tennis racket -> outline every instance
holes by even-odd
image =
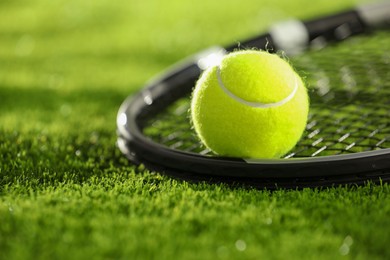
[[[151,81],[137,94],[127,98],[121,106],[117,117],[118,147],[131,162],[144,165],[149,169],[187,180],[198,181],[233,183],[268,189],[285,188],[322,187],[347,184],[363,184],[368,181],[385,182],[390,180],[390,36],[388,30],[390,26],[390,2],[361,6],[351,10],[308,21],[289,20],[272,26],[268,33],[253,38],[227,47],[213,47],[197,54],[170,68],[162,75]],[[200,74],[225,54],[238,49],[251,49],[265,49],[271,52],[282,52],[286,54],[307,83],[311,103],[308,123],[302,138],[293,150],[282,159],[255,159],[222,157],[215,154],[202,145],[192,129],[188,113],[191,93]]]

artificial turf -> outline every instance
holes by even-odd
[[[90,1],[40,0],[34,1],[2,0],[0,7],[0,259],[283,259],[390,259],[390,188],[388,184],[368,184],[361,187],[350,186],[318,189],[266,191],[224,184],[190,183],[165,176],[131,164],[120,153],[116,146],[115,117],[120,104],[126,96],[135,92],[152,76],[181,58],[211,45],[234,42],[265,30],[273,22],[291,17],[306,19],[333,12],[352,6],[354,1],[317,1],[314,6],[311,0],[287,1],[204,1],[188,2],[176,0],[160,1]]]

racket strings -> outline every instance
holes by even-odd
[[[390,74],[389,70],[390,58],[390,40],[388,34],[380,32],[377,36],[355,38],[340,44],[317,51],[311,51],[302,56],[293,58],[292,62],[299,73],[303,75],[308,86],[311,104],[307,127],[301,140],[291,152],[284,158],[346,154],[381,149],[390,148]],[[189,117],[190,97],[184,97],[170,106],[164,111],[149,119],[143,133],[155,142],[176,150],[213,156],[215,155],[202,145],[193,131]],[[378,48],[378,43],[383,44]]]

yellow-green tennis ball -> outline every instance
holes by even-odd
[[[200,77],[193,92],[190,111],[194,129],[204,145],[219,155],[246,158],[277,158],[284,155],[295,146],[301,137],[306,125],[309,106],[307,91],[303,81],[287,62],[275,54],[271,54],[267,52],[250,50],[234,52],[224,57],[219,66],[210,67]]]

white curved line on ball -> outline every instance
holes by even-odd
[[[285,104],[291,100],[295,95],[298,89],[298,84],[296,76],[295,78],[295,86],[292,92],[285,98],[277,102],[270,103],[252,102],[243,99],[237,96],[227,89],[223,83],[221,76],[220,66],[217,66],[217,77],[219,85],[224,92],[230,97],[239,102],[245,105],[250,106],[256,108],[269,108],[274,107],[281,106]]]

